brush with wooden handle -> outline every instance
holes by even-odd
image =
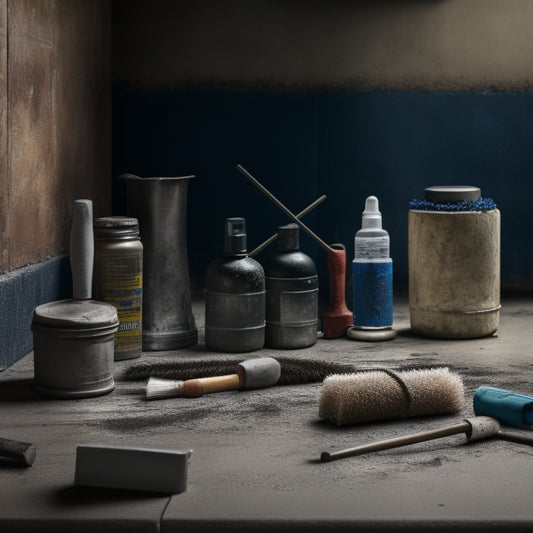
[[[500,425],[498,421],[490,417],[480,416],[465,419],[459,424],[390,439],[364,445],[334,452],[322,452],[321,457],[321,462],[329,462],[340,459],[393,448],[404,446],[436,439],[462,433],[466,434],[468,441],[480,440],[497,436],[500,430]]]
[[[239,363],[235,368],[235,373],[223,376],[203,377],[184,381],[153,378],[149,378],[146,389],[146,400],[152,400],[173,397],[199,397],[205,394],[233,390],[244,390],[264,388],[274,385],[278,382],[281,372],[280,364],[273,358],[266,357],[262,358],[252,359]]]

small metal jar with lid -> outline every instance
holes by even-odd
[[[61,300],[40,305],[34,309],[32,324],[34,364],[34,388],[42,394],[53,397],[78,399],[103,395],[111,392],[115,385],[113,374],[114,337],[119,325],[117,311],[113,305],[92,300],[91,285],[93,274],[94,242],[92,208],[92,201],[87,199],[76,199],[73,204],[72,223],[70,238],[70,258],[73,286],[73,299]]]
[[[95,249],[94,264],[93,295],[94,299],[112,304],[117,310],[119,322],[119,327],[115,337],[114,361],[137,358],[142,354],[142,282],[143,248],[139,235],[139,224],[136,218],[115,216],[98,218],[94,223]]]
[[[480,188],[469,186],[436,186],[424,189],[424,200],[414,200],[410,202],[408,217],[409,305],[411,328],[414,332],[429,337],[452,339],[478,338],[493,334],[498,329],[500,309],[500,213],[492,199],[481,197]]]
[[[111,392],[115,386],[113,374],[113,341],[118,327],[117,312],[113,306],[92,300],[70,299],[43,304],[35,308],[32,323],[34,359],[34,386],[37,391],[48,396],[74,399],[100,396]]]

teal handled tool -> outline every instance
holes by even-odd
[[[450,426],[424,431],[410,435],[406,435],[342,450],[333,452],[321,452],[320,462],[328,462],[349,457],[357,456],[368,453],[386,450],[427,441],[462,433],[466,435],[468,442],[494,438],[516,443],[533,446],[533,439],[529,436],[511,432],[501,431],[499,422],[496,418],[488,416],[477,416],[466,418],[460,423]]]
[[[477,389],[474,395],[473,402],[474,410],[476,415],[483,415],[492,417],[505,424],[517,426],[533,424],[533,398],[520,394],[496,388],[483,386]]]

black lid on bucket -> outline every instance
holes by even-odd
[[[472,200],[478,200],[481,196],[480,188],[472,186],[457,185],[455,186],[432,186],[425,189],[424,194],[425,200],[429,202],[439,203],[458,202]]]

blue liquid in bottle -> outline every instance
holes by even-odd
[[[356,328],[367,329],[374,329],[391,328],[393,324],[393,294],[392,261],[389,255],[390,241],[388,232],[382,228],[382,220],[378,200],[375,196],[369,196],[365,203],[365,209],[362,215],[362,228],[355,234],[354,245],[353,276],[353,323]]]

